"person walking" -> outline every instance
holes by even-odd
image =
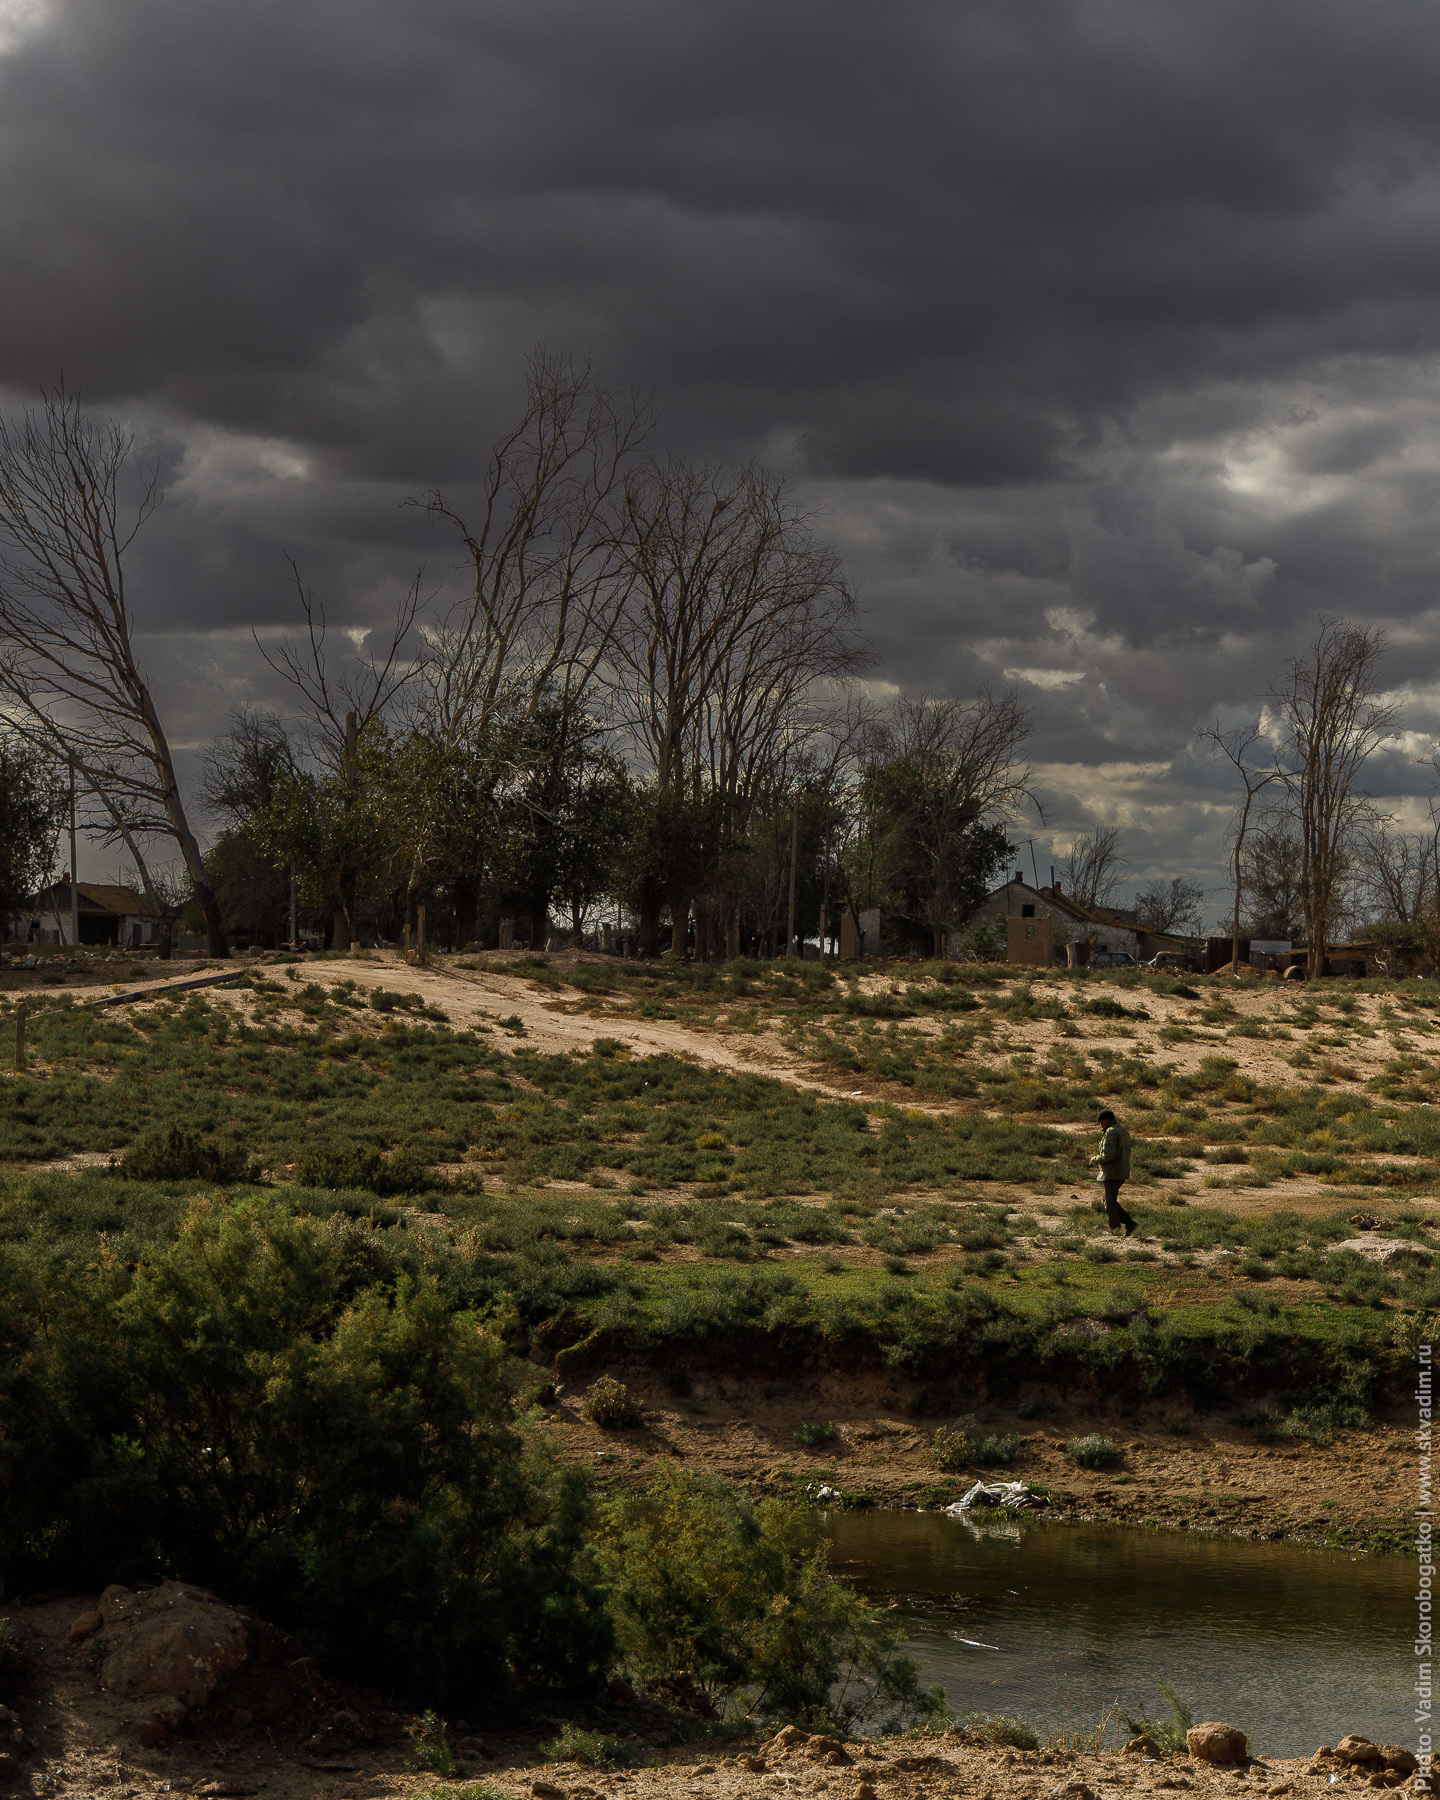
[[[1110,1227],[1123,1226],[1127,1238],[1137,1230],[1137,1221],[1119,1202],[1119,1189],[1130,1176],[1132,1140],[1127,1128],[1118,1122],[1113,1111],[1106,1109],[1097,1114],[1102,1133],[1099,1151],[1088,1160],[1091,1165],[1099,1164],[1098,1182],[1102,1183],[1107,1222]]]

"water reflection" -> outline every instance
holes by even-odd
[[[1016,1712],[1041,1731],[1076,1725],[1118,1698],[1124,1711],[1161,1712],[1156,1680],[1172,1683],[1200,1719],[1219,1718],[1247,1729],[1253,1749],[1275,1755],[1301,1755],[1352,1730],[1385,1742],[1411,1742],[1411,1568],[1404,1557],[1360,1558],[1281,1545],[1100,1526],[1061,1526],[1026,1520],[960,1521],[933,1513],[831,1514],[832,1562],[871,1592],[896,1601],[927,1680],[944,1684],[957,1711]]]

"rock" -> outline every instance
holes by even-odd
[[[1128,1741],[1124,1747],[1123,1754],[1147,1756],[1157,1758],[1163,1755],[1163,1751],[1153,1738],[1146,1734],[1142,1734]]]
[[[802,1745],[808,1741],[810,1734],[797,1727],[791,1725],[783,1728],[762,1747],[762,1755],[771,1754],[783,1754]]]
[[[1347,1734],[1336,1746],[1333,1753],[1340,1760],[1352,1765],[1380,1762],[1384,1760],[1380,1747],[1359,1734]]]
[[[219,1681],[239,1670],[247,1660],[249,1646],[245,1620],[207,1591],[169,1580],[157,1588],[140,1594],[112,1586],[101,1597],[102,1630],[107,1651],[99,1672],[101,1684],[114,1695],[127,1698],[159,1696],[171,1711],[171,1702],[183,1709],[206,1704]]]
[[[1293,1784],[1289,1782],[1279,1782],[1266,1789],[1267,1800],[1281,1800],[1281,1797],[1291,1794],[1293,1790]]]
[[[1247,1759],[1246,1735],[1243,1731],[1222,1722],[1210,1721],[1191,1727],[1186,1735],[1189,1754],[1195,1760],[1221,1765],[1244,1763]]]
[[[1427,1252],[1423,1248],[1405,1240],[1369,1237],[1346,1240],[1330,1246],[1334,1251],[1352,1251],[1384,1267],[1409,1262],[1420,1263],[1428,1260]]]
[[[102,1626],[102,1614],[97,1609],[80,1614],[69,1627],[68,1640],[71,1644],[78,1644],[93,1636]]]
[[[1406,1775],[1415,1773],[1419,1767],[1418,1759],[1407,1747],[1391,1744],[1379,1745],[1381,1755],[1388,1768]]]
[[[851,1800],[876,1800],[876,1792],[874,1788],[869,1782],[860,1781],[852,1791]]]
[[[161,1723],[154,1719],[143,1719],[133,1724],[131,1728],[135,1738],[143,1747],[152,1749],[161,1747],[169,1741],[169,1734]]]
[[[831,1766],[839,1766],[848,1765],[852,1760],[840,1742],[830,1737],[817,1735],[811,1737],[805,1745],[803,1753],[808,1760],[822,1761]]]
[[[565,1800],[565,1793],[563,1789],[550,1782],[542,1780],[537,1780],[532,1782],[530,1789],[532,1800]]]
[[[767,1765],[763,1755],[746,1755],[738,1758],[739,1765],[747,1771],[753,1773],[762,1773],[766,1771]]]
[[[931,1755],[911,1755],[894,1758],[889,1767],[898,1772],[952,1775],[956,1772],[955,1766],[942,1757]]]
[[[1097,1800],[1093,1790],[1084,1782],[1076,1780],[1055,1785],[1047,1791],[1046,1800]]]

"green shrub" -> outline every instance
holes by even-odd
[[[0,1365],[0,1413],[7,1430],[0,1470],[0,1552],[9,1580],[81,1586],[160,1575],[173,1568],[296,1631],[329,1666],[438,1704],[489,1695],[502,1713],[513,1698],[596,1693],[612,1643],[602,1599],[583,1562],[587,1507],[584,1474],[540,1462],[517,1427],[506,1346],[486,1316],[446,1303],[432,1276],[387,1265],[375,1233],[347,1222],[298,1220],[270,1201],[231,1207],[195,1202],[173,1243],[130,1268],[111,1253],[67,1274],[0,1256],[0,1338],[12,1351]]]
[[[723,1718],[783,1720],[844,1731],[863,1719],[878,1731],[949,1716],[942,1690],[921,1691],[914,1663],[896,1654],[902,1633],[896,1622],[827,1570],[824,1525],[811,1511],[774,1498],[755,1503],[718,1483],[666,1466],[648,1491],[615,1495],[602,1503],[597,1548],[625,1671],[636,1684],[651,1687],[686,1673]]]
[[[1122,1454],[1120,1448],[1114,1441],[1099,1434],[1089,1434],[1069,1441],[1065,1447],[1065,1455],[1078,1466],[1094,1470],[1110,1468],[1118,1464]]]
[[[300,1186],[325,1189],[356,1189],[384,1196],[415,1193],[434,1183],[430,1166],[411,1152],[402,1149],[387,1159],[377,1148],[362,1144],[325,1143],[305,1153],[295,1166],[294,1178]]]
[[[10,1703],[17,1700],[37,1673],[37,1662],[28,1642],[22,1637],[12,1621],[0,1618],[0,1702]]]
[[[640,1407],[624,1384],[609,1376],[601,1376],[589,1387],[579,1403],[579,1411],[591,1422],[605,1429],[632,1427],[641,1423],[643,1415]]]
[[[571,1762],[593,1767],[633,1767],[641,1761],[640,1756],[633,1747],[597,1730],[582,1728],[568,1721],[557,1736],[541,1745],[541,1751],[547,1760],[555,1762]]]
[[[1131,1737],[1148,1736],[1164,1751],[1172,1754],[1185,1753],[1188,1748],[1187,1732],[1194,1723],[1193,1711],[1183,1703],[1175,1687],[1163,1681],[1157,1681],[1156,1685],[1166,1705],[1165,1716],[1158,1718],[1124,1716],[1124,1724]]]
[[[406,1728],[411,1741],[411,1748],[406,1760],[406,1769],[413,1773],[425,1772],[445,1777],[463,1776],[468,1772],[456,1757],[446,1734],[444,1723],[434,1712],[428,1710]]]
[[[127,1180],[199,1180],[218,1183],[232,1183],[255,1179],[258,1172],[239,1145],[223,1146],[201,1140],[199,1136],[173,1123],[165,1127],[144,1132],[127,1147],[118,1161],[118,1172]]]
[[[838,1429],[833,1423],[802,1421],[792,1434],[795,1440],[806,1447],[817,1447],[833,1441],[839,1434]]]
[[[973,1446],[973,1460],[982,1466],[1007,1465],[1014,1463],[1019,1457],[1023,1448],[1023,1439],[1014,1433],[991,1436],[984,1436],[975,1440]]]

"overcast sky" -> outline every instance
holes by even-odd
[[[919,693],[1019,681],[1031,706],[1049,826],[1033,827],[1039,868],[1092,822],[1123,826],[1134,877],[1187,872],[1218,888],[1229,787],[1192,745],[1199,724],[1243,716],[1326,614],[1384,625],[1408,733],[1376,772],[1377,788],[1418,818],[1440,702],[1436,592],[1440,441],[1440,13],[1422,0],[991,0],[681,0],[244,0],[0,0],[0,382],[15,401],[62,374],[95,408],[125,414],[167,469],[168,502],[146,538],[133,592],[149,659],[181,743],[203,744],[233,704],[273,692],[250,637],[293,619],[284,551],[299,557],[332,618],[361,628],[383,616],[417,562],[447,580],[451,548],[399,502],[438,482],[463,486],[515,404],[522,355],[539,340],[587,349],[602,369],[663,396],[659,443],[701,456],[760,456],[793,472],[849,560],[887,681]]]

